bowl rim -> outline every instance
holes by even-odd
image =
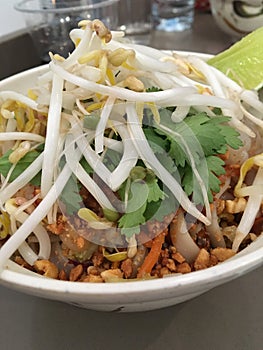
[[[206,287],[201,290],[208,290],[223,283],[234,279],[250,271],[255,269],[263,264],[263,246],[256,248],[256,251],[245,253],[245,249],[233,257],[219,264],[200,271],[194,271],[188,274],[180,274],[170,275],[164,278],[151,279],[122,282],[104,283],[102,288],[100,283],[88,283],[57,280],[46,278],[36,273],[30,272],[18,265],[15,272],[7,261],[4,267],[0,272],[0,285],[5,285],[14,289],[30,290],[32,295],[33,291],[40,290],[42,295],[46,292],[54,294],[66,293],[69,295],[74,295],[90,297],[109,296],[116,297],[124,294],[128,300],[135,296],[144,292],[151,292],[150,296],[147,293],[147,299],[156,299],[156,293],[159,299],[163,298],[169,294],[186,287]],[[22,79],[33,74],[42,74],[46,72],[48,68],[48,64],[44,64],[15,74],[0,81],[0,90],[7,84],[15,82],[18,79]],[[207,59],[213,56],[209,54],[188,51],[164,50],[164,52],[177,52],[183,55],[197,55],[202,58]],[[252,242],[249,247],[254,244]],[[160,297],[160,290],[162,293]]]
[[[263,264],[263,246],[254,252],[248,253],[245,257],[241,256],[234,259],[230,259],[207,269],[196,271],[186,274],[171,275],[167,277],[161,278],[122,282],[103,283],[103,289],[101,283],[83,282],[76,282],[57,280],[44,277],[35,273],[30,272],[30,274],[13,271],[6,265],[4,269],[0,272],[0,284],[16,287],[29,288],[32,290],[40,290],[43,292],[59,293],[64,292],[74,295],[95,296],[114,296],[127,293],[130,297],[143,292],[151,292],[153,293],[163,291],[164,295],[171,290],[189,287],[205,286],[207,290],[221,284],[226,281],[234,279],[241,276],[250,271],[255,269]],[[21,268],[24,272],[24,268],[17,266]]]

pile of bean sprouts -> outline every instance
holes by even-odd
[[[245,164],[241,171],[243,177],[237,185],[236,197],[247,197],[247,204],[237,228],[233,242],[232,249],[237,252],[241,243],[250,231],[262,204],[263,192],[263,156],[257,148],[258,155],[250,154],[250,144],[255,145],[255,139],[260,138],[263,125],[263,106],[256,91],[248,91],[238,84],[194,54],[183,56],[178,53],[166,53],[153,48],[132,44],[125,40],[122,32],[111,32],[98,20],[80,22],[79,27],[70,31],[70,37],[75,45],[74,51],[65,58],[52,53],[48,71],[39,77],[37,86],[32,87],[28,96],[12,91],[0,91],[1,113],[0,156],[12,148],[11,160],[14,165],[6,177],[1,174],[0,191],[0,203],[2,215],[0,225],[3,230],[6,216],[10,222],[10,236],[0,249],[0,267],[4,268],[5,264],[17,250],[30,266],[39,259],[49,259],[51,252],[51,239],[43,222],[50,224],[56,222],[59,209],[58,199],[69,178],[74,174],[79,182],[89,191],[103,209],[115,210],[107,195],[81,165],[80,160],[83,156],[94,171],[113,193],[122,185],[139,159],[154,172],[175,197],[185,211],[208,227],[211,232],[218,229],[216,213],[211,210],[207,197],[205,184],[200,180],[206,210],[200,210],[188,197],[178,182],[160,162],[154,153],[141,127],[141,112],[146,104],[151,110],[158,123],[158,107],[177,106],[171,117],[175,123],[184,120],[191,108],[214,116],[213,107],[221,108],[223,115],[231,118],[230,125],[239,131],[245,145],[241,151],[246,154],[241,162]],[[17,114],[8,107],[11,100],[47,118],[45,135],[29,125],[30,117],[25,127],[19,130]],[[9,180],[16,163],[26,154],[44,143],[44,150],[14,181]],[[25,187],[41,170],[42,174],[40,190],[19,206],[14,200],[14,195]],[[116,150],[122,154],[120,164],[111,172],[103,162],[103,153],[106,148]],[[87,130],[83,125],[83,117],[92,113],[93,109],[101,109],[100,118],[95,130]],[[244,178],[247,172],[254,165],[257,172],[250,186],[244,186]],[[39,244],[39,251],[35,252],[27,242],[28,236],[34,234]],[[110,128],[120,136],[121,142],[105,136],[105,128]],[[96,101],[89,111],[85,106],[84,101],[91,98]],[[159,87],[160,91],[145,92],[153,86]],[[60,161],[63,156],[67,160],[60,170]],[[136,236],[128,242],[132,246],[136,245]],[[218,199],[227,187],[217,193]],[[38,201],[33,211],[28,210]],[[32,111],[32,124],[35,115]]]

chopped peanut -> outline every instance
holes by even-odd
[[[171,272],[175,272],[176,271],[176,267],[175,263],[173,259],[168,259],[167,262],[166,266]]]
[[[95,252],[92,257],[92,261],[95,267],[96,266],[100,266],[103,262],[104,258],[102,253],[99,252]]]
[[[225,208],[225,202],[227,201],[220,199],[219,198],[216,202],[216,211],[219,216],[224,210]]]
[[[48,260],[42,259],[44,260],[37,260],[34,264],[35,269],[39,272],[42,273],[43,273],[43,275],[50,278],[54,278],[54,279],[58,278],[59,273],[58,269],[55,264],[54,264]]]
[[[182,274],[191,272],[191,268],[190,265],[186,262],[184,262],[178,265],[177,266],[177,271],[178,273],[182,273]]]
[[[100,276],[92,275],[89,275],[85,276],[82,280],[81,278],[81,282],[85,282],[98,283],[102,283],[104,282],[102,277]]]
[[[65,271],[62,269],[59,273],[58,278],[59,280],[63,280],[66,281],[67,280],[67,276]]]
[[[101,274],[101,276],[105,282],[111,282],[115,280],[117,280],[123,278],[123,274],[121,270],[119,269],[112,269],[104,271]]]
[[[160,277],[162,277],[171,273],[167,267],[162,267],[160,271]]]
[[[83,272],[83,266],[80,264],[71,269],[69,277],[70,282],[71,281],[77,281],[79,279]]]
[[[210,254],[210,266],[214,266],[218,264],[218,258],[214,255]]]
[[[133,270],[133,266],[132,259],[129,258],[125,260],[121,263],[121,270],[123,271],[125,278],[127,278],[131,277]]]
[[[242,198],[236,198],[233,200],[226,200],[225,204],[226,210],[229,213],[234,214],[239,213],[244,211],[246,206],[247,202],[245,198],[241,197]]]
[[[194,263],[194,266],[195,270],[199,270],[204,269],[208,267],[209,267],[210,263],[210,256],[208,252],[208,251],[203,248],[201,249],[200,249],[199,253]]]
[[[97,276],[95,275],[100,275],[100,274],[102,270],[100,268],[93,266],[89,266],[87,269],[87,273],[88,275],[92,275]]]
[[[172,258],[179,263],[181,263],[185,262],[185,258],[178,252],[172,254]]]
[[[211,252],[211,256],[215,256],[218,260],[220,262],[222,262],[226,260],[235,255],[235,252],[231,249],[218,247],[218,248],[213,249]]]

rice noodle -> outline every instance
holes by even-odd
[[[223,237],[222,228],[219,226],[217,213],[216,210],[216,205],[213,205],[211,212],[211,224],[206,226],[207,231],[211,240],[212,245],[215,247],[226,247],[225,242]]]
[[[250,230],[252,227],[261,205],[263,198],[262,190],[261,192],[256,191],[256,192],[252,194],[249,196],[245,210],[243,214],[240,222],[237,228],[236,234],[235,238],[233,242],[232,249],[235,251],[237,251],[241,243],[248,234]],[[263,168],[259,168],[256,176],[253,183],[253,186],[262,185],[263,185]]]
[[[193,240],[188,231],[184,217],[184,214],[182,210],[178,210],[177,217],[172,221],[171,226],[171,231],[175,231],[175,234],[171,233],[172,242],[177,249],[186,259],[189,263],[193,262],[197,256],[200,250]]]

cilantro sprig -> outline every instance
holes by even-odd
[[[213,193],[219,192],[220,181],[217,177],[225,173],[224,162],[218,155],[226,153],[228,147],[238,149],[242,144],[238,132],[229,125],[230,118],[224,116],[217,110],[216,116],[211,117],[204,113],[197,113],[192,110],[186,118],[182,122],[174,123],[171,119],[172,110],[165,108],[159,111],[161,119],[160,125],[156,124],[149,110],[146,115],[144,130],[146,136],[160,162],[178,179],[178,174],[183,188],[188,196],[192,196],[192,200],[197,204],[203,204],[203,200],[200,187],[193,172],[189,155],[190,150],[198,172],[207,185],[208,197],[211,203],[213,199]]]

